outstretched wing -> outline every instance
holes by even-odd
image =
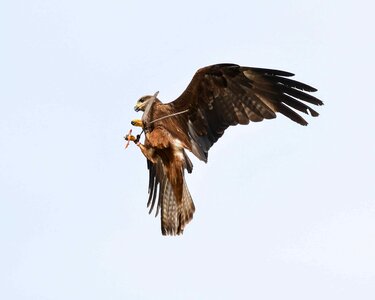
[[[206,161],[209,148],[223,135],[226,128],[232,125],[247,124],[251,121],[258,122],[264,119],[271,119],[276,117],[276,112],[281,113],[292,120],[302,125],[307,125],[307,121],[295,111],[303,112],[314,117],[320,115],[305,103],[323,105],[322,101],[307,93],[318,91],[309,85],[287,78],[295,75],[288,72],[268,69],[245,67],[233,64],[218,64],[203,68],[197,71],[189,85],[179,98],[164,106],[171,112],[187,112],[176,116],[181,131],[191,141],[193,153],[199,158]]]

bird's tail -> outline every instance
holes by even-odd
[[[195,211],[195,207],[191,196],[186,183],[185,178],[183,178],[183,187],[182,200],[178,204],[172,188],[169,182],[166,184],[164,194],[163,200],[161,204],[161,229],[163,235],[178,235],[182,234],[185,227],[192,219]]]

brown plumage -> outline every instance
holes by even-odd
[[[322,101],[307,93],[317,91],[314,87],[289,79],[294,74],[283,71],[257,68],[243,67],[233,64],[218,64],[203,68],[197,71],[187,88],[175,101],[165,104],[161,103],[156,94],[152,96],[144,96],[137,103],[135,109],[144,111],[141,124],[145,133],[145,140],[144,144],[137,142],[142,152],[146,157],[149,171],[149,197],[148,204],[151,212],[157,202],[156,215],[161,209],[161,225],[163,235],[173,235],[182,233],[187,223],[192,219],[195,208],[184,178],[184,170],[192,172],[192,164],[185,151],[186,148],[201,160],[207,162],[208,152],[211,147],[224,133],[225,129],[232,125],[243,124],[275,118],[277,112],[302,125],[308,124],[296,111],[302,112],[315,117],[320,115],[305,103],[322,106]]]

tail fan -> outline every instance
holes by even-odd
[[[162,198],[161,209],[161,229],[163,235],[178,235],[182,234],[185,227],[192,219],[195,211],[195,207],[184,177],[182,201],[178,204],[174,195],[172,187],[168,181],[169,180],[165,180],[162,194],[165,196]]]

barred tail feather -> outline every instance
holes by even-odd
[[[178,204],[174,195],[172,187],[166,179],[165,185],[163,188],[163,192],[164,196],[162,200],[161,207],[161,229],[163,235],[178,235],[182,234],[185,227],[192,219],[194,214],[195,208],[193,201],[187,186],[185,179],[183,181],[183,190],[182,201]]]
[[[177,216],[177,205],[172,186],[166,178],[165,178],[160,191],[159,198],[159,202],[161,205],[161,229],[163,235],[175,235],[177,231],[178,227]]]
[[[179,210],[178,214],[179,218],[179,232],[183,234],[184,227],[192,220],[195,209],[194,203],[191,196],[186,183],[186,182],[184,178],[183,185],[183,195],[181,203],[179,206]]]

